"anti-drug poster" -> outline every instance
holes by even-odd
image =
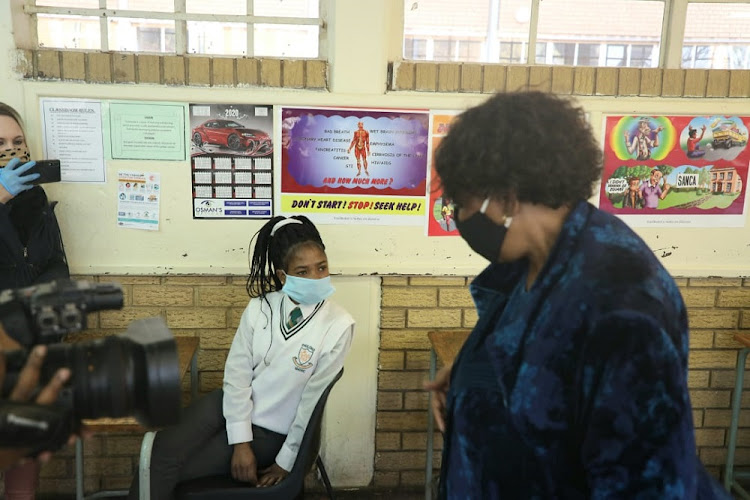
[[[426,111],[302,108],[285,108],[281,109],[282,142],[281,149],[282,172],[281,189],[281,211],[285,214],[304,214],[319,223],[402,225],[423,225],[426,208],[425,199],[429,116]]]
[[[260,219],[273,217],[273,107],[269,105],[190,104],[189,109],[191,132],[191,164],[193,207],[193,217],[197,219]]]
[[[457,111],[433,111],[431,115],[431,158],[429,200],[427,215],[427,236],[458,236],[454,215],[453,201],[443,196],[440,179],[435,170],[434,165],[435,152],[443,137],[447,136],[452,119],[460,112]]]
[[[605,119],[604,168],[600,192],[600,208],[621,217],[632,226],[732,227],[745,226],[746,189],[750,156],[748,148],[748,117],[714,115],[710,116],[610,116]]]
[[[159,229],[159,213],[161,185],[159,173],[149,173],[118,171],[118,188],[117,223],[119,227],[127,228],[151,230],[155,231]]]

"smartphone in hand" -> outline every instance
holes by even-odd
[[[47,183],[60,182],[61,180],[60,160],[38,160],[32,168],[26,171],[24,175],[35,173],[39,173],[41,175],[36,179],[30,182],[35,185]]]

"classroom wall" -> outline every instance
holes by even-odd
[[[320,226],[340,289],[339,297],[356,315],[362,358],[348,366],[337,397],[364,397],[357,409],[330,407],[330,426],[359,422],[369,447],[358,452],[327,432],[325,452],[334,484],[342,486],[414,487],[423,481],[426,397],[419,389],[426,375],[428,351],[426,332],[434,328],[470,328],[475,318],[466,290],[467,280],[485,265],[459,238],[425,238],[422,227]],[[239,289],[247,269],[247,245],[262,222],[192,220],[188,162],[110,162],[106,165],[109,179],[121,168],[162,173],[161,231],[150,232],[121,229],[115,225],[115,185],[54,184],[47,191],[61,203],[57,208],[73,273],[97,280],[116,279],[124,283],[131,300],[121,313],[101,313],[90,334],[113,333],[141,314],[163,314],[177,333],[201,337],[200,368],[201,391],[216,388],[238,313],[245,299]],[[15,51],[9,2],[0,2],[0,100],[16,106],[26,120],[34,155],[41,156],[39,97],[73,97],[200,102],[439,109],[461,109],[480,102],[496,88],[528,87],[560,75],[558,70],[480,68],[481,84],[462,89],[462,77],[477,70],[448,65],[395,66],[394,90],[390,90],[388,64],[400,50],[399,40],[392,37],[401,16],[399,1],[324,0],[329,10],[326,89],[283,88],[282,64],[270,65],[280,73],[244,87],[239,81],[222,87],[189,80],[190,61],[182,61],[185,84],[147,83],[96,83],[85,74],[81,81],[38,78],[39,55]],[[750,295],[743,276],[750,276],[750,227],[689,229],[663,228],[637,230],[680,283],[692,316],[691,382],[701,457],[716,473],[723,460],[732,372],[736,352],[731,333],[750,327]],[[659,73],[659,91],[647,96],[617,91],[633,72],[607,70],[571,73],[592,87],[578,95],[598,133],[604,114],[750,114],[750,99],[731,97],[730,88],[738,87],[737,95],[750,96],[750,72],[726,73],[726,97],[704,97],[714,72],[684,72],[677,70]],[[99,436],[88,447],[86,490],[126,485],[137,461],[138,435]],[[71,492],[73,468],[70,451],[61,453],[44,469],[42,486],[46,491]],[[639,89],[653,78],[655,73],[639,74]],[[45,53],[43,64],[54,64],[55,57]],[[676,83],[681,92],[663,93]],[[750,464],[749,447],[741,452]],[[208,295],[218,302],[202,303]],[[172,59],[157,64],[178,64]],[[569,94],[579,94],[572,85]]]

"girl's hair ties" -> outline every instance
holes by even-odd
[[[278,230],[282,227],[289,224],[302,224],[302,221],[292,218],[287,218],[281,220],[274,225],[270,233],[270,236],[273,237]]]

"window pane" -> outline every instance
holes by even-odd
[[[434,49],[433,60],[438,61],[448,61],[452,59],[452,51],[453,43],[449,40],[434,40]]]
[[[750,3],[688,3],[683,50],[682,68],[743,69],[750,69]],[[685,47],[697,46],[695,53],[686,53]]]
[[[422,60],[426,59],[426,49],[427,41],[424,39],[409,38],[405,38],[404,43],[404,58],[410,60]]]
[[[404,59],[455,60],[470,62],[507,62],[522,63],[526,61],[524,46],[528,38],[531,0],[421,0],[406,0],[404,4]],[[425,53],[415,52],[410,40],[428,40]],[[449,40],[450,48],[446,45]]]
[[[601,45],[599,44],[582,43],[578,45],[578,55],[576,65],[581,66],[598,66],[599,62],[599,54]]]
[[[619,67],[626,66],[626,53],[627,47],[624,45],[607,45],[606,50],[606,55],[605,66],[612,67]]]
[[[254,0],[254,14],[258,16],[283,17],[315,18],[319,17],[319,0]]]
[[[525,62],[526,58],[525,50],[526,46],[526,42],[516,41],[507,41],[505,42],[500,42],[499,55],[499,62],[507,64],[517,63],[521,63]]]
[[[108,28],[109,49],[118,51],[139,52],[175,53],[175,21],[121,18],[110,18]]]
[[[174,0],[107,0],[107,8],[112,9],[123,9],[143,11],[164,12],[174,12]]]
[[[319,26],[313,26],[276,24],[255,24],[254,29],[254,43],[255,55],[273,57],[318,58]]]
[[[592,65],[650,67],[658,57],[665,2],[653,0],[545,0],[539,3],[539,20],[537,32],[538,44],[553,41],[556,53],[551,57],[547,57],[547,63],[558,64]],[[577,45],[575,62],[570,63],[570,45]],[[599,51],[602,44],[606,47],[604,61],[599,62]],[[640,46],[636,59],[630,57],[634,45]],[[566,48],[556,48],[565,43]]]
[[[574,62],[576,43],[552,43],[552,64],[567,65],[573,65]]]
[[[245,23],[195,22],[189,21],[187,24],[188,36],[188,52],[192,53],[222,55],[245,55],[247,46],[247,33]]]
[[[38,6],[67,7],[88,8],[99,8],[99,0],[36,0],[35,4]]]
[[[38,14],[38,20],[37,24],[39,47],[56,48],[100,50],[101,45],[99,21],[98,17],[71,16]]]
[[[186,0],[186,12],[191,13],[216,14],[225,15],[247,15],[247,0],[222,0],[218,1],[212,0]]]

